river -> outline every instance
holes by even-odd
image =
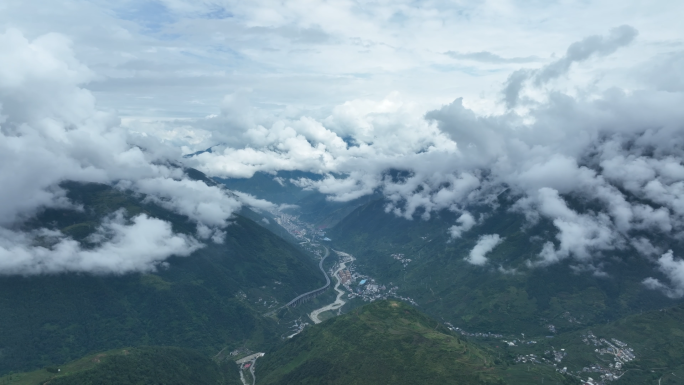
[[[337,282],[334,289],[338,293],[334,302],[315,310],[309,314],[310,319],[316,324],[323,322],[319,318],[320,314],[326,311],[330,311],[337,310],[343,306],[347,302],[341,299],[346,292],[338,288],[341,283],[338,274],[340,271],[346,268],[346,261],[342,261],[338,269],[333,273],[334,280],[335,278]],[[352,262],[354,259],[352,256],[346,253],[334,250],[339,256],[350,258]]]

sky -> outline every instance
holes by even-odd
[[[460,214],[448,232],[454,241],[483,220],[469,213],[469,205],[486,203],[506,189],[518,200],[509,210],[524,214],[530,223],[547,218],[558,230],[526,265],[530,270],[569,260],[583,271],[602,276],[601,259],[613,252],[636,253],[652,262],[653,275],[642,284],[671,297],[684,297],[684,260],[669,249],[684,233],[684,27],[684,4],[668,1],[251,1],[8,1],[0,3],[0,186],[0,194],[0,274],[35,274],[75,271],[118,273],[155,269],[171,254],[187,256],[208,242],[220,243],[233,214],[243,205],[274,207],[269,203],[190,180],[174,164],[194,167],[214,177],[251,177],[254,173],[296,169],[321,174],[324,178],[291,180],[295,184],[327,194],[330,200],[347,201],[376,192],[384,194],[387,212],[402,220],[424,220],[443,209]],[[163,220],[140,216],[127,221],[122,213],[105,218],[93,240],[102,252],[95,254],[47,228],[33,234],[19,232],[17,225],[45,207],[74,207],[58,186],[65,180],[106,183],[140,193],[197,223],[196,235],[174,234]],[[487,253],[506,240],[499,234],[484,234],[465,261],[487,267]],[[133,235],[148,230],[160,253],[132,261],[126,255],[146,255],[151,245]],[[590,202],[601,209],[581,211],[568,204],[569,198]],[[38,247],[31,241],[47,234],[55,239],[53,248]],[[407,171],[401,181],[388,177],[389,169]],[[212,151],[183,157],[211,147]]]
[[[598,76],[606,82],[632,83],[624,74],[625,68],[675,49],[682,43],[683,28],[679,19],[684,5],[670,1],[412,1],[257,1],[199,0],[71,1],[5,0],[0,7],[0,29],[17,28],[30,40],[46,33],[59,33],[70,39],[77,59],[96,74],[86,87],[96,96],[100,108],[116,111],[122,118],[196,118],[219,113],[221,100],[227,95],[241,94],[258,108],[292,114],[327,115],[333,107],[355,99],[381,100],[395,92],[428,110],[463,96],[467,106],[486,113],[497,110],[500,85],[512,71],[521,68],[537,68],[563,54],[568,45],[587,36],[601,34],[624,23],[640,31],[638,41],[610,58],[584,66],[582,80],[591,81]]]

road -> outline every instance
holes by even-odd
[[[319,288],[303,294],[298,296],[285,305],[284,307],[290,306],[306,296],[310,295],[319,291],[322,291],[328,288],[330,284],[330,279],[324,269],[323,264],[325,260],[329,255],[329,249],[324,246],[325,250],[325,254],[321,260],[319,264],[319,268],[324,275],[326,280],[326,284]]]
[[[319,288],[300,295],[290,301],[286,304],[278,308],[264,314],[264,316],[268,317],[274,314],[279,310],[297,303],[299,301],[306,298],[306,297],[315,293],[321,292],[328,288],[330,284],[330,279],[324,269],[323,264],[325,260],[329,255],[329,250],[327,247],[323,246],[325,250],[325,254],[321,260],[320,259],[319,268],[324,275],[326,280],[326,284]]]
[[[317,324],[322,322],[318,316],[325,311],[329,311],[336,310],[342,307],[346,302],[340,298],[346,293],[343,290],[339,289],[341,283],[338,274],[340,271],[346,268],[345,262],[342,262],[339,268],[335,271],[333,275],[337,282],[334,289],[338,293],[336,298],[334,302],[318,309],[314,310],[309,316],[314,323]],[[351,257],[351,256],[345,253],[340,254],[343,255]]]
[[[256,360],[261,357],[265,355],[264,353],[256,353],[238,360],[236,362],[240,367],[240,375],[243,385],[249,385],[243,374],[242,368],[243,364],[247,363],[251,363],[249,370],[253,380],[251,385],[255,385],[256,380],[255,369]]]

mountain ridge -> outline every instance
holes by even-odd
[[[255,349],[276,341],[280,332],[277,322],[260,316],[267,309],[290,299],[300,293],[322,285],[323,279],[314,260],[299,249],[250,220],[237,214],[227,228],[223,244],[208,243],[188,257],[171,257],[155,272],[112,275],[66,273],[31,276],[0,276],[0,303],[6,316],[0,317],[0,373],[34,368],[65,362],[93,352],[126,346],[149,345],[172,345],[199,349],[209,355],[228,346],[237,347],[247,344]],[[78,241],[87,240],[103,217],[123,208],[128,218],[141,213],[170,222],[175,233],[192,235],[197,227],[186,218],[145,200],[143,196],[138,196],[104,185],[95,184],[63,183],[63,187],[71,200],[86,209],[78,211],[65,209],[46,209],[24,224],[26,230],[42,227],[58,230]]]

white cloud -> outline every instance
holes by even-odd
[[[684,296],[684,260],[674,258],[672,250],[670,250],[657,259],[658,269],[670,280],[670,285],[664,284],[655,278],[649,277],[643,283],[649,288],[663,291],[666,295],[672,298],[680,298]]]
[[[496,246],[500,244],[503,240],[498,234],[492,234],[488,235],[483,235],[479,238],[477,243],[470,252],[468,257],[464,259],[471,264],[481,266],[485,265],[488,261],[486,255],[493,250]]]
[[[99,111],[95,105],[95,97],[81,85],[93,79],[93,73],[75,58],[69,39],[57,34],[49,34],[30,40],[17,30],[11,29],[0,35],[0,139],[0,227],[2,234],[2,260],[0,274],[29,274],[71,271],[104,273],[109,272],[148,271],[172,255],[186,255],[200,247],[198,242],[184,235],[173,234],[168,223],[144,216],[134,218],[132,224],[124,224],[121,214],[102,223],[98,235],[112,235],[94,249],[84,249],[75,241],[57,234],[56,243],[50,247],[32,245],[32,235],[18,233],[11,229],[43,208],[51,207],[81,209],[68,200],[59,185],[65,181],[109,183],[145,194],[146,199],[185,216],[197,223],[199,236],[220,243],[225,235],[221,230],[235,211],[240,208],[241,202],[217,187],[187,179],[177,162],[180,157],[179,149],[166,146],[155,138],[130,133],[121,127],[115,115]]]
[[[464,212],[457,220],[457,224],[449,228],[449,233],[452,239],[460,238],[464,232],[466,232],[472,228],[477,222],[473,216],[468,212]]]
[[[638,33],[636,29],[626,24],[611,30],[608,36],[603,36],[593,35],[571,44],[568,48],[565,55],[559,59],[537,70],[532,71],[528,70],[519,70],[515,72],[509,77],[504,91],[504,95],[507,107],[512,108],[518,104],[519,95],[525,81],[531,79],[536,86],[541,86],[550,81],[564,75],[569,71],[572,64],[582,62],[587,60],[593,56],[605,56],[614,53],[618,48],[626,46],[634,40]]]
[[[217,186],[209,186],[203,182],[186,179],[178,180],[170,178],[146,178],[133,182],[129,188],[137,192],[147,194],[146,199],[170,210],[186,216],[191,220],[209,227],[220,228],[227,226],[229,220],[234,212],[240,209],[241,205],[239,200],[227,194],[225,190]]]
[[[504,191],[520,200],[513,206],[532,222],[545,217],[558,230],[555,238],[547,239],[537,259],[530,261],[529,266],[545,266],[570,258],[581,266],[601,266],[595,262],[614,251],[634,247],[646,252],[645,243],[630,242],[632,232],[656,232],[669,238],[684,231],[684,171],[682,151],[673,139],[684,136],[684,114],[678,106],[684,103],[684,92],[660,92],[658,85],[636,90],[620,89],[598,79],[590,85],[578,78],[586,68],[619,54],[618,48],[633,42],[636,32],[630,27],[619,27],[602,36],[594,35],[570,45],[565,55],[551,64],[529,72],[530,82],[521,83],[525,96],[516,110],[482,115],[468,107],[467,100],[461,98],[427,114],[404,96],[391,94],[381,101],[352,100],[337,106],[327,116],[316,119],[249,112],[251,124],[240,129],[230,144],[193,158],[191,164],[211,174],[248,177],[257,171],[302,170],[323,174],[320,180],[299,179],[295,184],[328,194],[330,200],[347,201],[379,191],[386,197],[386,211],[411,220],[419,211],[424,220],[443,208],[460,213],[473,203],[494,204],[496,196]],[[450,229],[456,238],[473,226],[465,218]],[[201,127],[209,126],[222,116],[196,122]],[[643,74],[643,67],[639,65],[632,70],[637,74]],[[586,203],[598,208],[589,210],[582,208]]]
[[[237,131],[230,144],[192,158],[189,163],[214,175],[249,177],[256,171],[301,170],[324,174],[321,180],[299,179],[295,184],[328,194],[330,200],[347,201],[379,191],[386,197],[386,211],[411,220],[419,211],[424,220],[443,208],[460,213],[473,203],[493,204],[503,190],[520,200],[514,206],[530,220],[547,219],[558,229],[555,239],[547,239],[538,259],[530,262],[530,266],[544,266],[570,258],[587,267],[608,253],[634,246],[629,240],[634,231],[657,232],[668,237],[684,231],[684,169],[681,149],[673,138],[684,137],[684,114],[678,106],[684,103],[684,94],[679,92],[661,92],[657,85],[636,90],[619,89],[598,79],[588,86],[576,77],[585,69],[573,64],[595,65],[620,53],[616,50],[633,41],[636,33],[631,27],[619,27],[603,36],[595,35],[572,44],[565,55],[552,64],[558,71],[546,71],[544,66],[531,72],[530,79],[544,73],[542,89],[531,82],[520,83],[527,95],[516,110],[484,115],[476,113],[462,97],[427,114],[403,95],[391,94],[381,101],[354,100],[338,105],[324,118],[294,117],[250,112],[251,123]],[[198,126],[216,129],[215,119],[229,119],[223,116],[197,121]],[[470,227],[465,221],[451,228],[456,238]],[[589,202],[600,209],[585,210],[580,207]],[[643,74],[643,67],[637,66],[634,73]],[[572,208],[565,198],[571,199],[578,208]]]
[[[0,37],[0,104],[0,220],[4,226],[32,214],[40,207],[69,205],[57,184],[66,179],[107,183],[117,182],[195,220],[199,237],[220,239],[221,228],[240,204],[271,207],[248,196],[223,196],[213,188],[197,188],[167,161],[212,146],[212,150],[186,160],[186,164],[216,176],[249,177],[258,171],[303,170],[324,175],[320,180],[297,180],[298,185],[318,190],[341,202],[380,191],[387,199],[387,211],[411,220],[418,212],[425,218],[442,209],[463,213],[471,203],[493,204],[502,190],[520,199],[516,207],[531,220],[545,218],[558,229],[535,263],[546,264],[570,258],[587,266],[611,251],[629,247],[651,254],[663,246],[653,239],[631,243],[635,231],[668,240],[684,231],[684,170],[681,144],[684,139],[684,93],[681,87],[682,24],[678,17],[684,5],[660,2],[646,4],[559,2],[540,7],[521,3],[464,1],[455,3],[367,2],[362,8],[346,3],[202,1],[169,0],[155,3],[155,10],[99,0],[73,6],[61,1],[39,3],[42,13],[32,12],[38,1],[4,1],[0,27],[19,26],[26,36],[12,29]],[[514,86],[509,96],[517,108],[507,111],[500,89],[510,75]],[[107,110],[118,109],[126,119],[123,127],[116,115],[96,110],[94,94]],[[466,218],[452,228],[457,236],[468,227]]]
[[[173,233],[170,223],[142,214],[132,218],[129,224],[124,218],[123,212],[119,211],[105,220],[90,239],[97,244],[91,248],[85,248],[75,240],[65,237],[61,233],[44,229],[31,234],[20,233],[0,228],[0,275],[21,275],[54,274],[66,272],[83,272],[99,274],[121,274],[133,272],[151,272],[164,265],[164,261],[171,255],[188,256],[203,245],[187,235]]]

